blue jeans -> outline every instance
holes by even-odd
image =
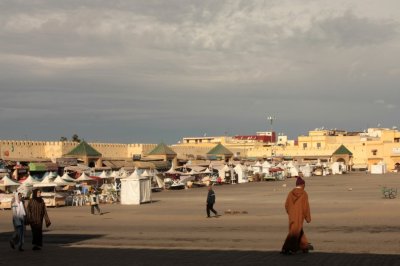
[[[14,244],[16,246],[21,249],[24,242],[24,225],[17,225],[19,226],[14,226],[15,231],[14,232],[11,240]]]

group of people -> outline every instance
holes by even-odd
[[[41,191],[35,188],[32,192],[32,196],[26,208],[21,193],[15,193],[11,206],[12,207],[14,232],[10,241],[10,245],[12,249],[18,248],[19,251],[23,251],[25,225],[30,225],[32,233],[32,239],[33,251],[41,250],[43,244],[42,237],[43,219],[47,228],[51,223],[47,212],[45,203],[41,197]],[[289,192],[285,203],[285,207],[289,220],[289,232],[282,248],[281,253],[285,255],[290,255],[300,250],[304,253],[308,253],[309,250],[313,250],[313,246],[308,242],[303,229],[304,219],[307,223],[311,223],[310,205],[309,207],[308,195],[305,189],[305,181],[299,175],[296,180],[296,187]],[[217,217],[219,216],[217,211],[213,207],[216,200],[216,195],[211,186],[209,186],[206,203],[206,208],[207,218],[211,217],[211,211]],[[95,208],[99,214],[102,214],[99,208],[99,200],[96,192],[92,189],[90,196],[91,213],[94,214]]]
[[[13,220],[14,232],[10,241],[10,245],[12,249],[16,248],[20,251],[24,251],[23,247],[24,241],[25,229],[25,225],[30,225],[32,234],[32,243],[33,247],[32,249],[36,251],[41,250],[43,243],[42,237],[43,235],[43,219],[45,222],[46,227],[50,227],[51,222],[48,216],[45,203],[41,196],[41,191],[38,189],[34,189],[32,192],[32,197],[29,202],[26,208],[21,193],[16,193],[12,201],[11,206],[13,214]]]
[[[24,251],[23,247],[25,235],[25,229],[26,225],[30,225],[32,234],[32,250],[36,251],[41,250],[43,243],[43,221],[45,222],[45,226],[49,227],[51,224],[47,211],[45,203],[41,196],[41,191],[35,188],[32,192],[32,197],[29,201],[27,207],[26,207],[21,193],[15,193],[11,203],[11,207],[13,215],[12,219],[14,231],[10,240],[10,246],[13,250],[17,248],[20,251]],[[89,197],[91,210],[91,214],[95,214],[95,209],[100,216],[102,213],[99,207],[99,197],[95,190],[91,189]]]
[[[289,192],[285,204],[285,208],[288,215],[289,223],[289,232],[281,250],[281,254],[286,255],[290,255],[300,251],[307,253],[315,248],[308,241],[304,232],[303,227],[304,219],[307,223],[311,223],[311,215],[307,192],[305,190],[305,180],[300,176],[296,176],[296,187]],[[207,195],[206,208],[207,218],[210,218],[210,211],[214,213],[217,218],[220,215],[213,208],[216,198],[215,192],[213,191],[212,186],[209,186]]]

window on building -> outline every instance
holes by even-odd
[[[303,149],[306,149],[307,147],[307,143],[303,143]]]
[[[321,143],[317,143],[317,149],[320,149],[321,147]]]
[[[372,149],[372,153],[375,157],[377,154],[377,150],[375,148],[373,151]]]

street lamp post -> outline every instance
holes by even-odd
[[[272,142],[273,132],[273,121],[277,119],[276,118],[275,116],[268,116],[267,119],[270,123],[271,140],[271,141]],[[272,143],[271,142],[271,159],[273,161],[274,154],[273,147],[274,143]]]
[[[270,130],[272,134],[273,126],[273,121],[277,119],[276,118],[275,116],[268,116],[267,119],[270,123]]]

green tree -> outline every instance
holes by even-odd
[[[75,133],[72,137],[72,141],[75,142],[81,142],[81,140],[80,140],[78,135],[76,134]]]
[[[60,138],[61,143],[62,142],[64,142],[68,141],[67,137],[63,136]]]

